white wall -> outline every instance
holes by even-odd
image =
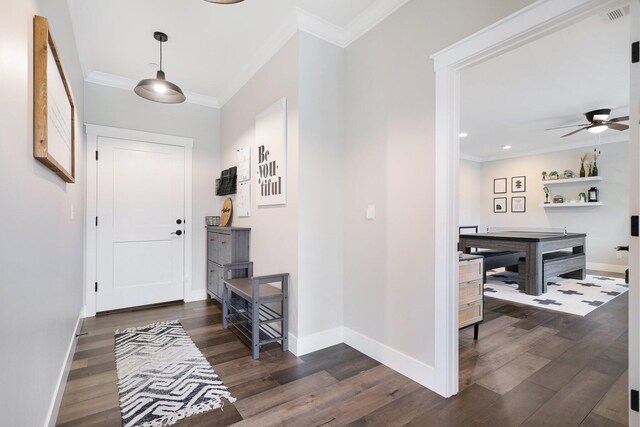
[[[482,163],[461,159],[459,167],[459,226],[479,226],[478,231],[482,231],[481,212],[481,203],[482,197],[481,193],[482,171]]]
[[[348,47],[346,53],[346,80],[345,213],[345,327],[426,365],[432,365],[434,360],[433,259],[439,243],[433,241],[434,221],[434,130],[435,76],[429,55],[529,4],[530,0],[509,1],[491,0],[480,2],[460,0],[444,1],[411,0],[392,15]],[[365,220],[365,207],[370,204],[376,204],[377,218],[374,222]]]
[[[185,296],[189,299],[206,298],[206,237],[204,216],[213,215],[218,211],[218,204],[215,195],[215,171],[219,169],[220,137],[220,110],[208,107],[187,103],[172,105],[156,103],[140,98],[134,92],[85,82],[85,119],[86,123],[185,137],[194,138],[193,153],[193,213],[192,294]]]
[[[603,181],[592,183],[551,185],[547,186],[551,192],[550,201],[553,195],[562,195],[566,201],[577,200],[580,192],[586,193],[591,186],[598,187],[603,206],[579,208],[544,208],[539,206],[545,199],[540,182],[542,171],[549,172],[556,169],[560,174],[567,168],[579,174],[581,154],[593,152],[593,148],[583,148],[482,163],[482,186],[481,213],[482,222],[489,227],[517,227],[562,229],[566,227],[569,232],[578,232],[587,233],[587,260],[589,268],[602,269],[609,271],[625,271],[627,262],[626,252],[621,259],[617,259],[614,246],[629,244],[629,177],[628,142],[622,142],[603,145],[599,148],[602,154],[598,161],[599,175],[603,177]],[[512,194],[510,190],[510,177],[524,175],[527,179],[526,193]],[[493,195],[493,178],[508,177],[508,193],[503,195]],[[526,213],[511,213],[511,196],[526,196]],[[493,197],[504,197],[508,199],[508,213],[493,213]]]
[[[255,175],[257,160],[255,144],[255,117],[282,97],[287,97],[287,139],[287,205],[257,207],[255,202],[256,180],[252,180],[252,200],[251,217],[241,219],[234,214],[233,226],[251,227],[251,259],[254,263],[254,275],[286,272],[290,274],[290,297],[289,301],[290,321],[289,331],[296,336],[298,332],[297,304],[298,298],[298,206],[299,201],[298,180],[298,152],[299,148],[298,123],[298,52],[299,40],[297,35],[289,40],[278,53],[271,58],[234,97],[225,104],[221,112],[221,167],[211,171],[219,176],[220,170],[237,165],[236,150],[243,147],[251,147],[252,165],[252,175]]]
[[[334,329],[343,326],[344,228],[344,132],[345,128],[344,93],[344,50],[305,33],[300,33],[299,116],[299,190],[299,327],[298,334],[302,342],[301,347],[304,352],[316,350],[318,346],[333,344],[342,340],[341,334]],[[333,334],[323,339],[312,339],[310,335],[333,330]]]
[[[40,426],[45,424],[80,314],[83,302],[83,224],[84,184],[83,159],[84,141],[81,124],[83,120],[83,80],[65,0],[23,0],[2,2],[0,17],[0,136],[0,196],[1,204],[0,237],[0,333],[2,337],[0,387],[0,424],[10,426]],[[47,17],[73,91],[76,108],[76,183],[67,184],[33,157],[33,18],[36,14]]]

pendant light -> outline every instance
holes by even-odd
[[[160,42],[160,68],[157,72],[156,78],[152,79],[147,79],[141,80],[135,88],[134,92],[141,97],[155,102],[171,104],[175,104],[185,102],[186,98],[181,89],[176,85],[166,80],[164,71],[162,69],[162,43],[168,41],[168,36],[161,32],[154,32],[154,39]]]

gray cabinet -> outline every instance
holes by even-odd
[[[207,290],[209,295],[219,301],[222,301],[223,286],[223,265],[226,264],[240,262],[248,262],[250,258],[249,254],[250,248],[250,228],[228,227],[207,227]]]

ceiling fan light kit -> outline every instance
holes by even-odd
[[[171,82],[166,80],[164,71],[162,69],[162,43],[168,41],[168,36],[161,32],[155,32],[154,37],[160,44],[160,65],[155,78],[141,80],[134,89],[134,92],[141,97],[151,101],[170,104],[175,104],[184,102],[186,98],[179,86]]]
[[[578,127],[580,128],[562,136],[563,138],[577,133],[586,129],[589,133],[598,134],[610,129],[621,131],[627,130],[629,127],[628,125],[619,123],[620,122],[629,120],[629,116],[625,116],[609,119],[611,113],[611,109],[599,109],[588,112],[584,114],[589,123],[584,124],[564,126],[547,129],[545,130],[550,130],[574,127]]]

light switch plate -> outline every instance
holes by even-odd
[[[366,209],[366,219],[369,220],[374,220],[376,215],[375,209],[375,205],[368,205]]]

